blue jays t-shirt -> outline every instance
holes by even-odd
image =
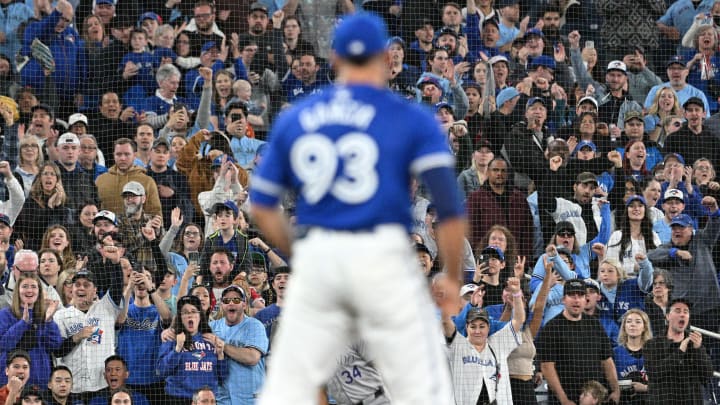
[[[280,116],[271,132],[269,147],[252,180],[251,197],[253,204],[275,207],[286,190],[299,191],[296,211],[298,224],[333,229],[353,230],[368,229],[380,224],[401,224],[410,229],[411,221],[409,186],[411,177],[436,168],[454,169],[454,161],[438,123],[429,110],[407,101],[388,90],[365,85],[346,86],[328,87],[323,93],[306,98]]]

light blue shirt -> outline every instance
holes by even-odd
[[[667,26],[676,28],[680,33],[680,37],[684,36],[692,24],[696,15],[703,13],[710,13],[714,0],[703,0],[696,9],[691,0],[678,0],[670,6],[664,15],[657,20],[659,22]]]
[[[692,97],[698,97],[703,101],[706,114],[706,118],[710,118],[710,106],[704,93],[700,90],[690,84],[686,84],[682,90],[676,92],[679,102],[681,106],[689,99]],[[655,86],[649,91],[643,107],[647,110],[654,104],[657,91],[662,87],[671,87],[669,81]]]
[[[235,159],[239,165],[245,169],[252,168],[258,147],[267,142],[245,136],[244,136],[242,138],[232,137],[230,143],[231,148]]]
[[[227,377],[218,389],[217,396],[217,403],[221,405],[255,405],[255,395],[258,394],[265,378],[265,364],[264,357],[267,352],[269,342],[264,327],[261,322],[254,318],[244,316],[241,322],[232,326],[227,325],[225,318],[214,321],[210,323],[212,331],[227,344],[240,348],[255,348],[261,353],[261,360],[255,365],[251,366],[242,364],[232,358],[228,358],[229,371]]]
[[[499,35],[500,37],[498,41],[496,46],[499,48],[507,44],[512,43],[515,38],[520,32],[518,28],[514,26],[510,28],[506,27],[504,24],[500,23],[499,26]]]

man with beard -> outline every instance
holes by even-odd
[[[77,218],[76,212],[82,203],[87,200],[98,201],[97,189],[94,183],[94,178],[92,173],[86,171],[78,162],[80,147],[80,141],[75,134],[69,132],[61,135],[57,142],[56,148],[59,159],[55,162],[58,166],[60,170],[63,187],[68,197],[65,206],[71,209],[72,219]]]
[[[287,75],[282,84],[286,103],[291,104],[308,95],[320,93],[324,87],[330,84],[327,74],[323,74],[324,71],[318,63],[315,56],[311,50],[306,50],[299,58],[300,63],[299,70],[301,76],[297,78],[292,75]]]
[[[255,2],[251,4],[247,18],[249,29],[245,35],[254,39],[258,46],[259,53],[253,60],[250,66],[246,66],[249,72],[255,72],[260,73],[267,69],[274,71],[279,76],[284,75],[287,70],[288,66],[283,49],[282,37],[283,39],[282,21],[285,15],[282,10],[275,11],[272,16],[272,27],[268,29],[269,18],[267,7],[260,2]]]
[[[581,89],[585,89],[591,84],[595,90],[594,97],[599,105],[598,111],[599,121],[609,125],[611,138],[619,138],[624,127],[624,117],[625,113],[632,110],[637,111],[642,111],[640,104],[631,97],[625,89],[628,84],[628,69],[624,62],[617,60],[612,61],[607,65],[605,80],[605,86],[593,80],[587,70],[582,68],[583,64],[580,47],[580,33],[574,30],[568,36],[571,52],[571,60]]]
[[[157,186],[162,207],[163,224],[171,224],[171,213],[174,208],[179,207],[182,213],[182,217],[190,219],[194,217],[194,208],[190,199],[189,191],[189,187],[186,176],[179,172],[172,170],[168,167],[168,163],[170,155],[170,144],[165,138],[159,138],[153,143],[149,154],[150,162],[147,168],[147,175],[151,177],[155,182]]]
[[[682,403],[687,404],[703,404],[703,386],[709,382],[713,374],[712,364],[706,349],[702,344],[702,335],[696,331],[689,332],[690,312],[693,306],[688,300],[681,298],[674,298],[668,307],[666,317],[668,325],[666,334],[656,336],[645,344],[643,350],[649,383],[649,399],[651,403],[662,404]]]
[[[520,24],[519,28],[515,26],[520,22],[520,9],[519,0],[502,0],[497,3],[497,7],[500,14],[500,21],[499,28],[500,38],[497,43],[497,46],[502,49],[507,47],[509,49],[515,39],[524,35],[529,21],[529,17],[525,17]]]
[[[200,56],[203,44],[212,41],[217,44],[222,43],[225,39],[225,34],[219,28],[215,22],[215,7],[213,2],[205,0],[200,0],[195,3],[193,18],[185,29],[188,34],[190,41],[190,56]]]
[[[209,274],[209,278],[203,277],[202,283],[207,287],[210,293],[210,300],[212,307],[211,312],[214,313],[219,310],[221,301],[218,297],[220,297],[224,289],[228,287],[233,279],[232,274],[235,260],[233,252],[226,248],[222,247],[215,247],[212,252],[207,263],[207,269]]]
[[[114,143],[114,155],[115,163],[108,171],[97,178],[96,184],[102,209],[114,212],[119,212],[124,211],[124,203],[121,193],[118,193],[118,189],[122,189],[128,182],[133,181],[140,183],[144,190],[144,194],[146,197],[144,210],[149,214],[154,215],[161,215],[161,206],[157,187],[154,181],[150,177],[145,174],[145,169],[137,166],[133,164],[135,152],[135,146],[133,141],[128,138],[119,138]]]
[[[120,216],[118,220],[118,228],[128,252],[141,264],[150,269],[154,269],[160,271],[164,274],[164,269],[157,269],[152,250],[151,243],[153,243],[144,236],[145,231],[141,228],[151,228],[155,234],[155,238],[160,239],[164,232],[161,215],[145,214],[143,206],[146,200],[145,189],[141,184],[135,181],[130,181],[124,185],[121,193],[124,204],[124,210],[125,214]]]
[[[648,67],[644,48],[639,45],[628,46],[622,61],[626,64],[628,80],[628,92],[633,100],[644,100],[649,93],[651,88],[662,83],[662,80],[652,71]]]
[[[416,67],[420,68],[424,72],[426,67],[427,54],[433,49],[434,29],[432,22],[426,19],[418,19],[414,33],[416,40],[411,42],[407,57],[407,63]]]
[[[229,371],[228,375],[218,389],[217,403],[221,405],[237,404],[242,405],[251,405],[255,403],[254,398],[265,380],[265,363],[264,359],[268,351],[268,339],[264,332],[261,322],[244,314],[247,304],[246,292],[237,285],[230,285],[221,292],[221,305],[224,317],[220,319],[210,322],[210,326],[216,337],[225,341],[224,350],[229,362]]]
[[[95,136],[97,143],[96,147],[100,149],[105,157],[106,167],[112,166],[114,162],[113,153],[113,141],[134,131],[133,119],[137,116],[134,107],[127,107],[123,109],[118,95],[112,91],[108,91],[101,96],[99,107],[99,113],[89,118],[90,128],[89,132]]]

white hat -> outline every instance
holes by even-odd
[[[584,96],[579,100],[577,104],[578,106],[587,101],[591,102],[595,107],[595,109],[598,109],[599,107],[597,100],[594,97],[590,96]]]
[[[493,65],[498,62],[504,62],[507,64],[509,64],[509,60],[505,56],[501,55],[497,55],[492,57],[488,60],[489,65]]]
[[[71,128],[74,124],[80,122],[84,123],[87,128],[88,124],[88,119],[84,114],[80,113],[75,113],[70,116],[68,120],[68,124]]]
[[[57,145],[60,146],[65,144],[76,145],[80,145],[80,143],[79,139],[76,134],[69,132],[67,132],[60,136],[57,142]]]
[[[138,182],[134,181],[129,181],[131,182],[126,183],[122,190],[122,194],[129,193],[133,194],[137,196],[144,196],[145,194],[145,190],[143,186],[143,185]]]
[[[684,196],[683,192],[677,189],[669,189],[664,193],[664,197],[663,200],[666,201],[669,199],[674,198],[684,201]]]
[[[474,292],[478,287],[476,284],[467,284],[463,286],[462,286],[460,290],[460,297],[463,297],[465,294]]]
[[[620,71],[624,73],[627,73],[627,69],[626,64],[621,61],[617,60],[614,60],[609,63],[607,68],[606,71],[616,70]]]

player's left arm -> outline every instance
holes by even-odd
[[[615,403],[619,403],[620,397],[620,390],[617,376],[617,372],[614,361],[612,357],[609,357],[601,361],[601,362],[605,376],[611,391],[609,398],[609,400]]]
[[[236,361],[242,364],[250,366],[254,366],[259,362],[262,357],[262,353],[256,348],[252,347],[239,347],[231,345],[226,343],[224,347],[224,352],[227,356]]]
[[[251,214],[260,229],[270,242],[288,256],[291,256],[291,242],[289,225],[282,213],[278,208],[253,204],[251,208]]]

